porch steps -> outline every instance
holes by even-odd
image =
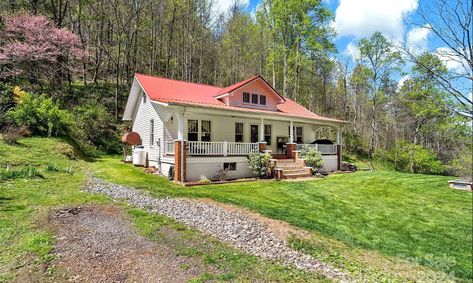
[[[300,163],[301,162],[296,162],[292,159],[279,159],[274,161],[276,170],[278,170],[282,171],[282,175],[281,178],[284,179],[290,179],[303,178],[312,176],[312,173],[310,168],[304,167],[304,164]]]

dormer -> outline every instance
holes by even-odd
[[[258,75],[251,78],[225,88],[215,97],[217,99],[229,106],[258,109],[272,111],[277,111],[277,105],[285,102],[284,98],[277,93],[261,76]]]

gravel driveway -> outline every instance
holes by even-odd
[[[301,253],[290,248],[284,240],[275,233],[266,225],[257,219],[240,211],[226,209],[214,203],[180,198],[155,198],[143,191],[132,188],[111,183],[94,177],[89,177],[84,190],[95,193],[101,193],[149,211],[159,213],[172,218],[179,222],[195,228],[206,234],[216,237],[220,240],[251,254],[268,259],[281,261],[284,265],[292,265],[302,270],[321,274],[330,279],[342,281],[349,281],[347,276],[334,268],[317,260],[308,255]]]
[[[168,247],[152,241],[138,234],[130,222],[127,215],[120,207],[105,205],[77,207],[57,210],[49,216],[49,223],[55,232],[55,241],[54,252],[56,256],[51,265],[60,267],[61,273],[54,278],[46,281],[60,282],[185,282],[206,271],[203,267],[193,260],[183,256],[178,256]],[[190,267],[184,270],[180,267],[185,264]],[[43,280],[33,280],[38,282]]]

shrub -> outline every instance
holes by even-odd
[[[204,178],[200,180],[199,179],[198,184],[204,185],[207,185],[212,183],[209,179],[205,178]]]
[[[317,171],[324,165],[324,161],[320,152],[314,147],[310,147],[306,145],[305,144],[302,148],[301,153],[301,157],[304,158],[306,165],[313,168],[316,172]]]
[[[451,175],[457,176],[464,180],[469,182],[473,181],[473,157],[472,152],[470,148],[465,148],[460,151],[454,159],[450,161],[447,167],[448,169],[448,173]]]
[[[214,178],[220,181],[223,181],[227,180],[230,176],[228,169],[220,169],[217,173],[217,174]]]
[[[13,144],[17,144],[18,140],[23,137],[28,136],[30,133],[27,127],[23,126],[18,127],[14,125],[10,125],[5,127],[2,131],[2,138],[4,142],[11,145]]]
[[[258,177],[264,177],[266,178],[271,176],[271,155],[268,153],[253,153],[248,156],[248,160],[249,166]]]
[[[395,170],[404,172],[428,174],[438,174],[442,173],[444,169],[441,162],[437,157],[433,151],[425,148],[421,145],[409,143],[404,141],[400,141],[391,149],[385,153],[385,157],[389,162],[393,164]]]
[[[76,117],[75,121],[71,128],[71,135],[73,135],[75,140],[76,140],[82,144],[86,144],[97,147],[100,150],[110,153],[119,153],[121,148],[119,131],[116,126],[116,119],[103,105],[95,104],[86,104],[73,109],[74,116]]]
[[[0,82],[0,128],[5,126],[5,125],[9,124],[7,113],[10,109],[14,107],[15,103],[14,104],[13,93],[13,88],[7,84]]]
[[[27,92],[23,91],[18,87],[14,87],[14,97],[17,103],[16,106],[8,111],[9,118],[10,116],[17,126],[26,126],[34,134],[44,136],[52,136],[67,135],[69,126],[72,124],[73,118],[69,112],[65,110],[61,110],[55,102],[51,98],[47,98],[46,95],[42,95],[34,96]]]

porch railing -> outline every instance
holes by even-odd
[[[165,153],[167,154],[171,154],[171,155],[175,153],[175,142],[173,141],[166,141],[165,148]]]
[[[326,155],[330,155],[337,154],[337,145],[333,144],[297,144],[297,150],[301,150],[304,146],[313,147],[317,148],[317,149],[321,154]]]
[[[188,141],[187,144],[187,154],[193,156],[191,155],[200,156],[243,156],[248,155],[251,153],[258,152],[259,148],[258,143],[251,143],[223,142],[212,142],[192,141]]]

